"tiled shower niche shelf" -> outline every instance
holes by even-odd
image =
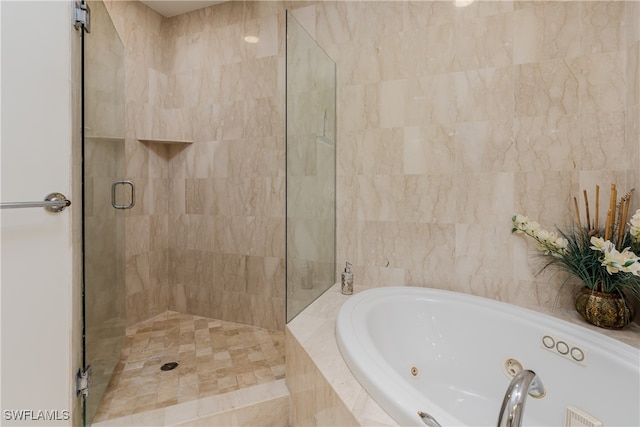
[[[138,141],[144,143],[162,144],[171,145],[178,145],[191,144],[195,141],[185,140],[176,140],[154,139],[148,139],[138,138]]]
[[[124,137],[103,136],[85,135],[86,140],[105,142],[123,142],[125,141]]]

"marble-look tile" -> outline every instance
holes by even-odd
[[[474,2],[464,7],[460,7],[454,8],[457,22],[464,21],[474,18],[479,19],[486,17],[508,13],[513,11],[515,1],[507,0],[509,1],[493,2]]]
[[[431,124],[450,124],[457,121],[456,80],[456,74],[452,73],[442,73],[431,76],[419,77],[414,80],[409,81],[408,85],[405,110],[407,114],[405,121],[405,126],[420,126],[426,123]],[[463,75],[459,78],[462,82]]]
[[[344,132],[344,137],[346,141],[349,136],[348,132],[364,128],[367,121],[367,106],[364,102],[366,90],[366,85],[345,85],[337,94],[337,115],[342,118],[338,122],[338,127],[339,131]],[[351,159],[352,155],[349,151],[351,144],[346,144],[343,148],[347,160]],[[338,78],[340,78],[340,68],[338,68]],[[351,148],[355,152],[355,146]],[[352,162],[346,162],[349,166]]]
[[[465,188],[465,192],[458,192],[456,202],[456,224],[502,223],[502,218],[511,218],[515,191],[514,182],[514,174],[510,172],[484,173],[459,172],[458,177],[458,188]]]
[[[449,238],[458,232],[453,224],[441,224],[403,223],[401,227],[400,241],[405,250],[401,266],[407,272],[405,276],[406,284],[411,285],[423,286],[427,284],[449,284],[455,282],[455,272],[457,268],[457,260],[454,256],[456,241]]]
[[[405,78],[420,77],[448,72],[454,69],[453,65],[456,60],[455,50],[457,37],[456,27],[453,22],[436,25],[417,26],[403,32],[401,40],[393,47],[398,53],[402,53],[402,59],[405,66],[402,74],[397,77]],[[417,6],[417,1],[407,5],[410,9]],[[423,4],[431,4],[435,7],[438,7],[436,2],[424,2]]]
[[[404,19],[404,26],[405,30],[420,28],[430,27],[447,24],[451,24],[455,23],[456,14],[455,9],[448,4],[443,2],[425,2],[419,1],[409,1],[405,2],[405,6],[403,11]]]
[[[574,172],[552,171],[543,174],[534,171],[530,172],[515,173],[514,186],[517,190],[514,194],[514,213],[520,213],[528,216],[541,224],[545,224],[550,228],[556,226],[562,226],[570,224],[574,217],[573,200],[565,195],[579,195],[580,188],[588,189],[590,193],[595,186],[584,186],[586,183],[579,183],[579,178]],[[510,232],[510,226],[505,228],[504,232]],[[512,216],[503,217],[504,220],[510,220]],[[562,200],[561,204],[556,200]]]
[[[427,174],[423,175],[406,175],[404,179],[404,200],[401,208],[402,212],[401,219],[409,223],[424,223],[451,224],[455,223],[455,208],[456,200],[454,192],[451,191],[455,182],[453,174],[443,174],[439,175],[435,174]]]
[[[354,166],[358,174],[369,175],[400,175],[402,172],[402,154],[403,134],[400,128],[394,128],[392,129],[369,129],[356,135],[356,144],[358,155]]]
[[[640,174],[638,173],[638,169],[633,167],[640,159],[640,105],[636,104],[628,108],[628,113],[626,116],[625,149],[628,154],[627,163],[632,171],[627,177],[627,188],[631,187],[637,183],[640,178]],[[635,198],[636,206],[640,207],[638,198]]]
[[[206,417],[214,417],[235,409],[242,413],[256,403],[286,398],[288,392],[284,384],[284,333],[217,320],[171,312],[166,312],[156,317],[147,320],[127,330],[127,343],[122,352],[122,356],[96,416],[96,425],[121,425],[130,422],[143,425],[171,425],[191,422]],[[173,371],[161,371],[158,366],[169,361],[179,361],[179,366]],[[259,385],[253,372],[257,372],[262,381]],[[287,414],[285,405],[282,410]],[[251,377],[255,381],[247,381]]]
[[[581,34],[580,30],[581,2],[530,2],[530,6],[524,6],[515,12],[514,23],[515,32],[514,37],[514,64],[536,63],[542,61],[578,56],[581,51]]]
[[[625,17],[626,39],[627,47],[631,46],[640,41],[640,5],[636,2],[626,2],[625,5],[626,8]]]
[[[627,55],[626,59],[627,63],[627,70],[626,74],[627,80],[627,88],[626,106],[636,105],[640,104],[640,42],[636,42],[628,46],[627,51]]]
[[[427,125],[404,127],[403,162],[403,173],[406,175],[433,175],[450,173],[454,170],[456,158],[455,147],[455,135],[456,131],[454,125],[450,124],[445,124],[439,125]]]
[[[513,143],[509,145],[506,155],[507,169],[516,172],[531,172],[538,171],[542,168],[548,171],[562,171],[567,170],[567,166],[582,168],[582,156],[577,156],[573,153],[580,152],[581,147],[580,140],[580,123],[578,115],[572,114],[570,115],[556,115],[519,117],[513,120]]]
[[[247,292],[254,294],[259,294],[267,296],[284,296],[284,290],[281,284],[283,283],[285,271],[284,266],[284,261],[282,258],[270,257],[260,257],[250,256],[247,260]]]
[[[125,235],[138,237],[135,239],[126,239],[127,254],[133,256],[145,252],[149,249],[149,219],[145,216],[129,216],[125,223]]]
[[[599,110],[603,112],[596,114],[590,114],[586,113],[581,116],[582,138],[582,147],[580,159],[580,167],[587,170],[614,170],[624,168],[628,154],[625,149],[625,116],[622,111],[610,112]]]
[[[334,337],[335,325],[335,316],[340,306],[348,297],[341,295],[338,286],[334,286],[320,298],[324,303],[314,303],[306,310],[287,325],[286,333],[287,363],[287,384],[291,393],[291,421],[296,425],[392,425],[396,425],[384,411],[380,410],[377,404],[370,398],[351,374],[340,354]],[[363,412],[354,412],[355,407]],[[315,332],[308,334],[309,328]]]
[[[516,117],[531,116],[550,116],[555,117],[559,115],[574,114],[579,111],[579,78],[576,74],[576,70],[572,68],[570,63],[563,60],[551,60],[547,61],[519,65],[514,68],[514,83],[515,113]]]
[[[514,77],[511,67],[503,67],[501,68],[488,68],[453,74],[456,91],[456,99],[458,115],[458,121],[473,121],[496,120],[513,117],[514,102],[511,96],[514,88]]]
[[[401,241],[396,238],[400,233],[401,223],[397,222],[369,221],[360,221],[358,224],[358,254],[357,258],[360,265],[365,266],[388,267],[386,266],[397,267],[403,265],[403,258],[405,255],[405,249]]]
[[[482,121],[462,123],[457,124],[455,130],[455,148],[456,170],[461,170],[479,172],[496,172],[510,170],[510,149],[513,143],[513,131],[512,127],[513,119],[505,120]]]
[[[147,252],[142,254],[130,256],[125,267],[125,279],[128,285],[126,288],[126,294],[129,295],[139,292],[149,287],[150,283],[149,260]]]
[[[625,8],[630,7],[629,2],[605,1],[597,2],[581,2],[581,45],[583,54],[592,54],[604,52],[615,52],[623,49],[625,40]]]
[[[358,219],[366,221],[380,221],[399,222],[402,215],[402,201],[404,198],[404,181],[401,176],[375,175],[371,177],[360,175],[358,177]]]
[[[623,109],[626,99],[626,75],[625,55],[621,52],[613,52],[584,56],[576,59],[573,63],[574,73],[579,76],[580,111],[587,114],[615,112]]]
[[[455,255],[456,265],[455,274],[456,280],[451,290],[502,300],[506,300],[506,291],[512,284],[512,267],[511,256],[491,250],[492,247],[509,247],[509,241],[513,238],[509,231],[504,231],[504,221],[501,225],[483,224],[456,224],[456,242]],[[504,218],[510,218],[506,214]]]
[[[459,71],[464,70],[488,68],[499,68],[513,65],[514,33],[514,20],[512,12],[511,13],[496,14],[481,18],[477,18],[467,21],[462,19],[458,20],[455,35],[454,53],[452,66],[449,70]]]

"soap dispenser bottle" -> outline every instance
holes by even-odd
[[[344,271],[341,276],[341,290],[342,294],[347,295],[353,295],[353,275],[350,269],[351,264],[347,260]]]

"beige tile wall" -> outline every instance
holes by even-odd
[[[353,262],[356,283],[369,287],[405,284],[453,289],[526,305],[551,305],[562,276],[538,273],[533,246],[510,233],[512,213],[522,212],[550,227],[571,224],[571,198],[599,184],[606,190],[613,181],[621,188],[640,187],[637,169],[640,119],[638,70],[640,13],[637,2],[573,2],[477,1],[465,8],[455,8],[451,2],[344,2],[318,2],[308,15],[317,41],[338,64],[338,262]],[[127,47],[127,174],[139,183],[141,206],[128,217],[127,281],[129,318],[138,321],[166,308],[281,329],[284,301],[284,102],[283,47],[284,7],[312,7],[310,2],[230,2],[167,20],[138,3],[107,2]],[[144,146],[135,137],[190,138],[196,142],[189,146]],[[265,34],[265,44],[246,45],[241,36],[249,27]]]
[[[108,6],[125,44],[127,71],[127,176],[136,182],[140,202],[127,218],[127,307],[130,324],[168,309],[280,330],[284,325],[284,114],[284,15],[282,2],[230,2],[167,19],[138,2],[109,2]],[[136,139],[189,140],[192,144],[139,143]],[[259,36],[260,44],[248,44],[242,38],[250,32]]]
[[[176,109],[189,118],[188,132],[195,143],[181,151],[171,151],[170,170],[170,198],[185,201],[169,207],[170,281],[172,285],[171,309],[274,329],[282,329],[284,325],[284,136],[284,18],[282,4],[275,2],[230,2],[214,7],[204,9],[168,20],[163,27],[168,39],[168,49],[172,49],[168,64],[168,91],[171,95],[164,108]],[[256,35],[261,39],[258,44],[249,44],[242,39],[247,34]]]
[[[634,2],[571,2],[477,1],[465,8],[455,8],[452,2],[415,2],[324,2],[316,7],[315,31],[318,42],[338,62],[338,259],[354,262],[355,281],[366,287],[404,284],[452,289],[526,305],[551,305],[563,276],[550,274],[536,275],[541,265],[534,257],[535,247],[510,233],[512,213],[525,213],[549,227],[570,225],[573,218],[570,200],[586,189],[593,195],[596,182],[607,191],[612,181],[623,189],[638,188],[638,99],[624,100],[637,80],[637,68],[627,70],[637,52],[638,5]]]
[[[125,49],[125,178],[135,182],[137,193],[135,209],[125,211],[126,257],[125,277],[126,289],[126,307],[128,324],[132,324],[165,311],[169,303],[169,285],[167,272],[168,260],[168,241],[166,237],[168,224],[167,198],[160,197],[166,193],[168,170],[168,152],[166,148],[146,145],[138,142],[136,138],[149,138],[154,136],[149,134],[155,122],[162,122],[153,108],[157,103],[153,77],[163,73],[163,38],[161,32],[162,17],[138,1],[104,1]]]

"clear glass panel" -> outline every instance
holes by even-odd
[[[335,283],[336,272],[335,261],[336,199],[336,68],[334,63],[292,15],[287,13],[287,22],[286,77],[287,81],[286,146],[287,212],[286,216],[287,292],[286,317],[288,322],[320,295]]]
[[[124,177],[124,131],[125,127],[124,104],[124,48],[102,1],[90,1],[91,15],[91,33],[84,35],[83,69],[84,77],[84,145],[83,149],[84,209],[84,364],[92,367],[91,386],[85,404],[85,425],[90,425],[119,358],[125,338],[125,298],[124,275],[125,268],[124,225],[124,213],[112,207],[111,192],[113,182]]]

